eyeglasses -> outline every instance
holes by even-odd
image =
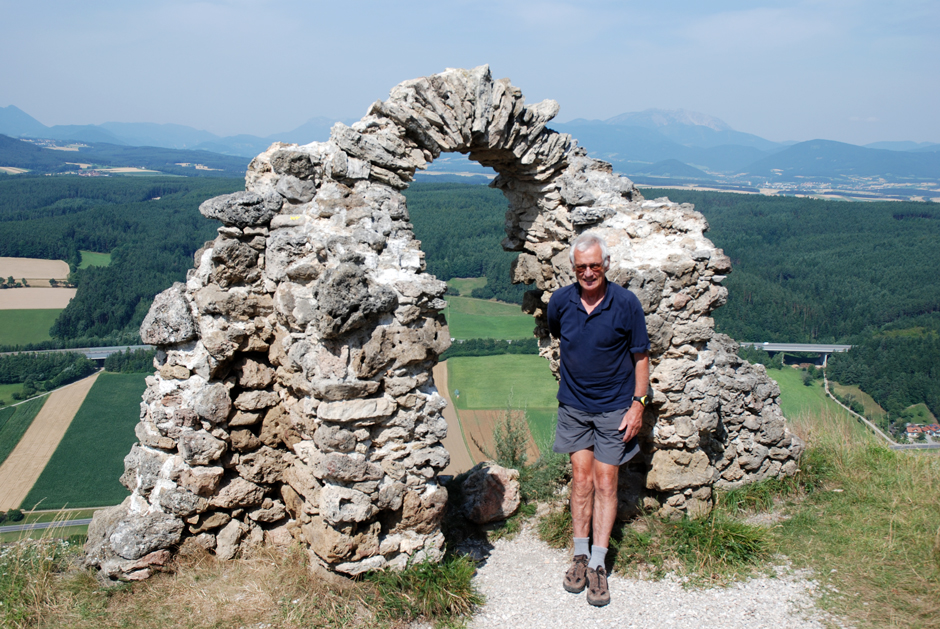
[[[577,274],[582,274],[589,268],[594,273],[600,273],[604,269],[604,265],[600,263],[595,263],[591,264],[578,264],[574,266],[574,269]]]

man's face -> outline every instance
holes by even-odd
[[[583,291],[591,292],[600,289],[603,285],[606,268],[604,264],[603,255],[600,246],[595,245],[583,252],[575,250],[574,255],[576,277]],[[601,267],[597,270],[593,270],[592,265]],[[584,269],[579,272],[579,268]]]

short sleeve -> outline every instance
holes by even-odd
[[[552,337],[556,338],[560,338],[560,316],[558,306],[558,299],[556,299],[557,292],[550,299],[547,309],[547,316],[549,331]]]
[[[645,316],[641,305],[637,297],[631,293],[632,298],[631,303],[632,316],[631,341],[630,351],[632,354],[648,352],[651,346],[645,321]]]

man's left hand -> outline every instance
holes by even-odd
[[[628,410],[624,417],[618,430],[622,431],[626,430],[622,441],[627,442],[637,435],[642,425],[642,419],[644,408],[641,403],[634,401],[632,405]]]

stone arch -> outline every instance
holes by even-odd
[[[621,473],[621,515],[643,506],[666,514],[701,513],[709,509],[712,488],[793,473],[802,445],[787,432],[777,402],[779,390],[762,369],[738,360],[732,340],[716,334],[709,313],[727,299],[721,283],[730,261],[703,236],[708,224],[691,206],[643,198],[631,182],[546,125],[559,110],[554,100],[526,106],[521,91],[482,68],[455,70],[402,83],[353,126],[335,125],[329,141],[301,146],[277,143],[250,162],[245,191],[208,200],[199,211],[222,222],[218,237],[199,251],[186,280],[158,296],[140,331],[144,341],[158,346],[157,372],[147,381],[135,443],[120,479],[133,493],[122,505],[98,514],[90,528],[86,560],[113,578],[143,578],[170,555],[168,549],[188,537],[227,558],[250,545],[304,543],[316,560],[347,574],[441,556],[443,540],[439,525],[448,494],[436,481],[450,457],[440,442],[448,429],[440,413],[444,403],[430,379],[431,369],[450,342],[441,314],[446,284],[423,272],[423,257],[410,225],[403,191],[418,170],[444,152],[462,152],[499,173],[493,183],[508,199],[505,248],[521,252],[513,268],[514,281],[533,284],[523,308],[535,316],[541,351],[557,370],[557,347],[547,335],[543,310],[553,290],[574,281],[566,253],[569,240],[588,227],[604,235],[611,247],[613,262],[609,278],[635,291],[644,307],[652,341],[654,403],[645,416],[643,455]]]

